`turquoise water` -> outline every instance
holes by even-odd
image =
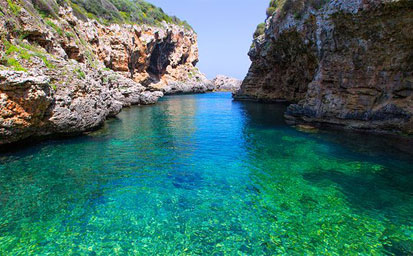
[[[165,98],[157,105],[126,109],[115,119],[108,120],[103,128],[88,135],[64,140],[54,140],[0,155],[0,255],[304,255],[413,255],[413,157],[398,150],[398,144],[378,136],[354,135],[338,132],[305,133],[285,125],[282,116],[285,106],[232,101],[229,93],[175,96]]]

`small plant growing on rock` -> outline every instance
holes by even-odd
[[[57,18],[58,16],[57,14],[59,10],[59,5],[57,4],[61,4],[67,1],[63,0],[64,1],[59,0],[57,1],[53,0],[33,0],[31,1],[33,5],[39,12],[42,16],[43,18],[48,17],[52,17]]]
[[[41,58],[47,68],[52,69],[56,68],[55,67],[55,65],[54,65],[48,61],[47,57],[46,56],[42,56],[39,58]]]
[[[254,38],[255,39],[259,37],[259,36],[264,34],[265,32],[265,23],[260,23],[257,27],[255,31],[253,36]]]
[[[69,32],[65,32],[66,37],[69,38],[74,38],[75,36],[73,33]]]
[[[21,58],[26,59],[30,59],[30,57],[34,56],[39,58],[42,59],[42,60],[46,67],[50,69],[54,69],[55,67],[56,66],[51,63],[50,63],[45,53],[44,53],[39,49],[32,45],[24,42],[19,42],[19,47],[20,47],[23,49],[19,49],[20,55]],[[26,53],[26,57],[25,55]]]
[[[7,2],[11,11],[14,13],[12,14],[18,15],[20,11],[21,7],[18,5],[12,2],[14,1],[10,0],[7,0]]]
[[[277,10],[280,4],[279,2],[283,0],[271,0],[269,6],[266,11],[267,17],[269,17],[273,15]]]
[[[276,9],[275,7],[269,7],[269,9],[268,7],[266,11],[267,17],[271,16],[275,13]]]
[[[278,6],[278,0],[271,0],[270,3],[269,7],[277,8]]]
[[[5,66],[13,68],[16,71],[27,71],[27,69],[23,68],[19,62],[14,58],[10,58],[4,57],[1,60],[1,64],[2,62]]]
[[[65,35],[64,34],[63,30],[58,26],[51,20],[47,19],[46,21],[45,19],[45,23],[52,28],[61,36]]]
[[[82,80],[83,80],[87,77],[86,76],[85,72],[80,69],[81,68],[77,68],[74,70],[77,75],[78,78]]]

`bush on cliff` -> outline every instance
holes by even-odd
[[[143,23],[151,25],[157,25],[164,21],[183,26],[190,30],[193,30],[186,21],[181,21],[178,17],[168,15],[161,9],[143,0],[21,0],[32,5],[43,15],[46,16],[56,17],[60,6],[71,6],[77,18],[84,20],[88,18],[95,19],[105,24],[112,23]]]
[[[266,11],[267,17],[268,17],[272,15],[273,15],[276,10],[276,8],[274,7],[269,7],[269,9],[268,7]]]
[[[53,0],[32,0],[32,4],[38,9],[41,14],[48,15],[53,17],[57,17],[58,16],[57,14],[59,10],[59,6],[57,2]]]
[[[254,39],[259,37],[259,36],[264,34],[265,32],[265,23],[260,23],[257,27],[254,33],[254,36],[253,34]]]
[[[270,3],[269,7],[277,8],[278,4],[278,0],[271,0]]]
[[[312,8],[317,10],[321,8],[331,0],[271,0],[268,8],[267,9],[267,15],[268,17],[274,14],[274,12],[279,11],[282,18],[285,14],[286,16],[288,12],[293,14],[295,18],[300,18],[305,10],[308,8]]]

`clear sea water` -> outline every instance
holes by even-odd
[[[127,108],[117,118],[108,120],[103,128],[84,136],[62,140],[51,140],[0,155],[0,255],[413,255],[413,157],[400,149],[409,150],[410,145],[401,145],[382,136],[321,131],[314,133],[301,132],[285,124],[282,117],[285,105],[233,102],[229,93],[208,94],[165,97],[158,105]]]

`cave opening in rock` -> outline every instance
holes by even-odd
[[[148,74],[153,78],[159,80],[162,75],[166,73],[166,69],[170,63],[169,57],[175,48],[175,43],[171,42],[171,34],[169,34],[167,38],[163,41],[156,44],[152,52],[149,65],[147,69]]]

